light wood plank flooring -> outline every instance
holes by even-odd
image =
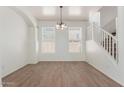
[[[85,62],[40,62],[38,63],[33,65],[28,65],[7,76],[3,78],[3,82],[4,86],[15,87],[119,87],[120,85],[103,74],[90,65]]]

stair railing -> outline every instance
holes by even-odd
[[[100,27],[95,24],[90,24],[87,29],[87,33],[89,34],[89,33],[92,35],[88,35],[88,40],[91,39],[93,40],[105,50],[109,55],[110,57],[111,55],[111,58],[115,60],[117,63],[118,61],[118,45],[117,47],[118,43],[117,38],[111,34]]]

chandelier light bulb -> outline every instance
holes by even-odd
[[[62,10],[63,6],[60,6],[60,23],[57,23],[56,25],[56,29],[59,30],[63,30],[68,27],[67,26],[66,24],[62,22]]]

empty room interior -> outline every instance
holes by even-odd
[[[3,87],[120,87],[124,86],[124,35],[124,6],[62,6],[1,6],[0,9],[0,86]]]

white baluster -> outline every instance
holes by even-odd
[[[103,48],[104,42],[103,44],[104,40],[104,33],[100,27],[101,37],[101,44]]]
[[[102,32],[99,28],[100,35],[99,40],[100,38],[100,44],[102,47]]]
[[[108,53],[108,35],[106,33],[106,50]]]
[[[100,46],[101,44],[101,35],[100,28],[98,28],[98,40]]]
[[[92,40],[94,40],[94,31],[93,24],[91,24],[91,28],[92,34]]]
[[[111,36],[109,36],[109,53],[111,56]]]
[[[104,33],[104,50],[105,48],[105,31]]]
[[[114,59],[114,44],[115,42],[113,38],[112,39],[112,56]]]
[[[118,61],[118,43],[116,39],[116,61]]]

